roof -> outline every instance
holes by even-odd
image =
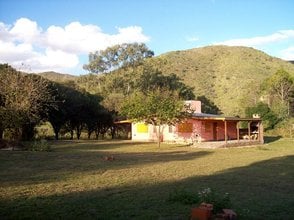
[[[243,118],[228,116],[219,115],[203,113],[193,113],[192,115],[192,119],[205,120],[222,121],[258,121],[256,122],[263,120],[260,118]],[[127,124],[132,123],[135,121],[133,120],[129,119],[127,120],[123,120],[115,122],[115,124]]]
[[[192,116],[193,119],[207,120],[211,120],[228,121],[261,121],[261,118],[243,118],[227,116],[219,115],[210,114],[202,113],[193,113]]]

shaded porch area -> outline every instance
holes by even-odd
[[[201,141],[193,142],[193,144],[201,144],[205,145],[206,142],[213,146],[235,146],[248,145],[263,144],[264,142],[263,129],[262,120],[258,117],[249,118],[229,117],[205,114],[200,114],[198,115],[194,115],[193,118],[194,120],[202,122],[202,130],[201,134],[202,136]]]

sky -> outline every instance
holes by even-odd
[[[189,49],[213,45],[244,46],[252,47],[273,56],[286,60],[294,60],[294,0],[288,0],[0,0],[0,63],[8,63],[17,69],[28,72],[36,72],[53,71],[78,75],[86,74],[83,65],[88,63],[88,54],[117,44],[138,42],[144,43],[155,52],[155,56],[171,51]]]

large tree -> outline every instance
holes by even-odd
[[[150,91],[147,93],[138,92],[128,97],[122,108],[122,113],[129,118],[138,121],[143,121],[148,124],[151,124],[158,127],[157,131],[158,143],[159,149],[162,134],[163,126],[166,125],[172,125],[180,121],[187,113],[187,111],[184,111],[184,102],[180,99],[178,94],[172,91],[167,90],[157,89],[158,90]]]
[[[92,73],[103,73],[112,71],[120,68],[124,68],[133,67],[138,65],[142,63],[142,61],[146,58],[152,57],[154,54],[154,52],[148,49],[146,45],[142,43],[134,43],[130,44],[124,43],[126,44],[116,45],[108,48],[104,50],[97,51],[89,54],[89,64],[83,66],[84,69]]]
[[[274,101],[275,106],[272,106],[283,119],[283,115],[290,115],[292,109],[290,107],[294,97],[294,80],[289,73],[282,69],[277,71],[277,72],[267,79],[265,81],[262,85],[262,89],[268,94],[270,100]],[[270,101],[269,104],[271,104]],[[285,109],[284,111],[282,110]]]
[[[0,106],[0,134],[5,129],[11,129],[13,138],[16,139],[32,139],[35,125],[47,115],[49,108],[55,105],[54,101],[55,101],[54,97],[51,92],[49,81],[39,76],[32,74],[27,74],[19,72],[6,64],[1,64],[0,67]]]

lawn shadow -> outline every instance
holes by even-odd
[[[128,140],[64,140],[60,141],[50,141],[49,143],[52,147],[54,150],[61,151],[65,150],[68,151],[80,151],[99,150],[110,150],[124,148],[124,147],[145,145],[149,143],[147,142],[135,142]]]
[[[283,137],[281,136],[265,136],[264,139],[264,143],[272,143],[277,141],[281,139]]]
[[[197,176],[171,182],[161,182],[150,185],[134,183],[133,185],[100,189],[96,189],[80,192],[75,192],[59,195],[31,197],[32,198],[19,198],[12,200],[1,198],[0,211],[3,219],[13,219],[18,217],[37,219],[54,219],[58,218],[63,219],[188,219],[191,210],[192,204],[185,204],[169,201],[169,195],[178,189],[185,189],[196,195],[198,191],[209,187],[216,190],[221,193],[230,192],[232,203],[232,208],[237,212],[239,220],[246,219],[262,219],[273,220],[275,219],[292,220],[294,215],[294,194],[293,190],[294,174],[294,156],[287,156],[285,157],[279,157],[251,164],[247,166],[229,169],[209,176]]]
[[[29,185],[53,182],[57,182],[71,178],[75,178],[75,174],[79,175],[82,173],[93,173],[97,175],[101,174],[107,171],[143,166],[147,164],[154,164],[175,161],[183,161],[194,160],[208,155],[214,152],[210,151],[189,151],[187,147],[182,150],[174,151],[164,151],[132,152],[102,151],[104,150],[95,151],[91,151],[92,148],[96,149],[97,145],[92,145],[85,142],[86,146],[83,146],[83,141],[73,150],[66,151],[40,152],[1,152],[0,159],[3,158],[3,163],[1,166],[8,168],[0,170],[1,185],[6,187],[9,186]],[[111,156],[111,160],[106,159]],[[6,165],[10,163],[10,166]]]

